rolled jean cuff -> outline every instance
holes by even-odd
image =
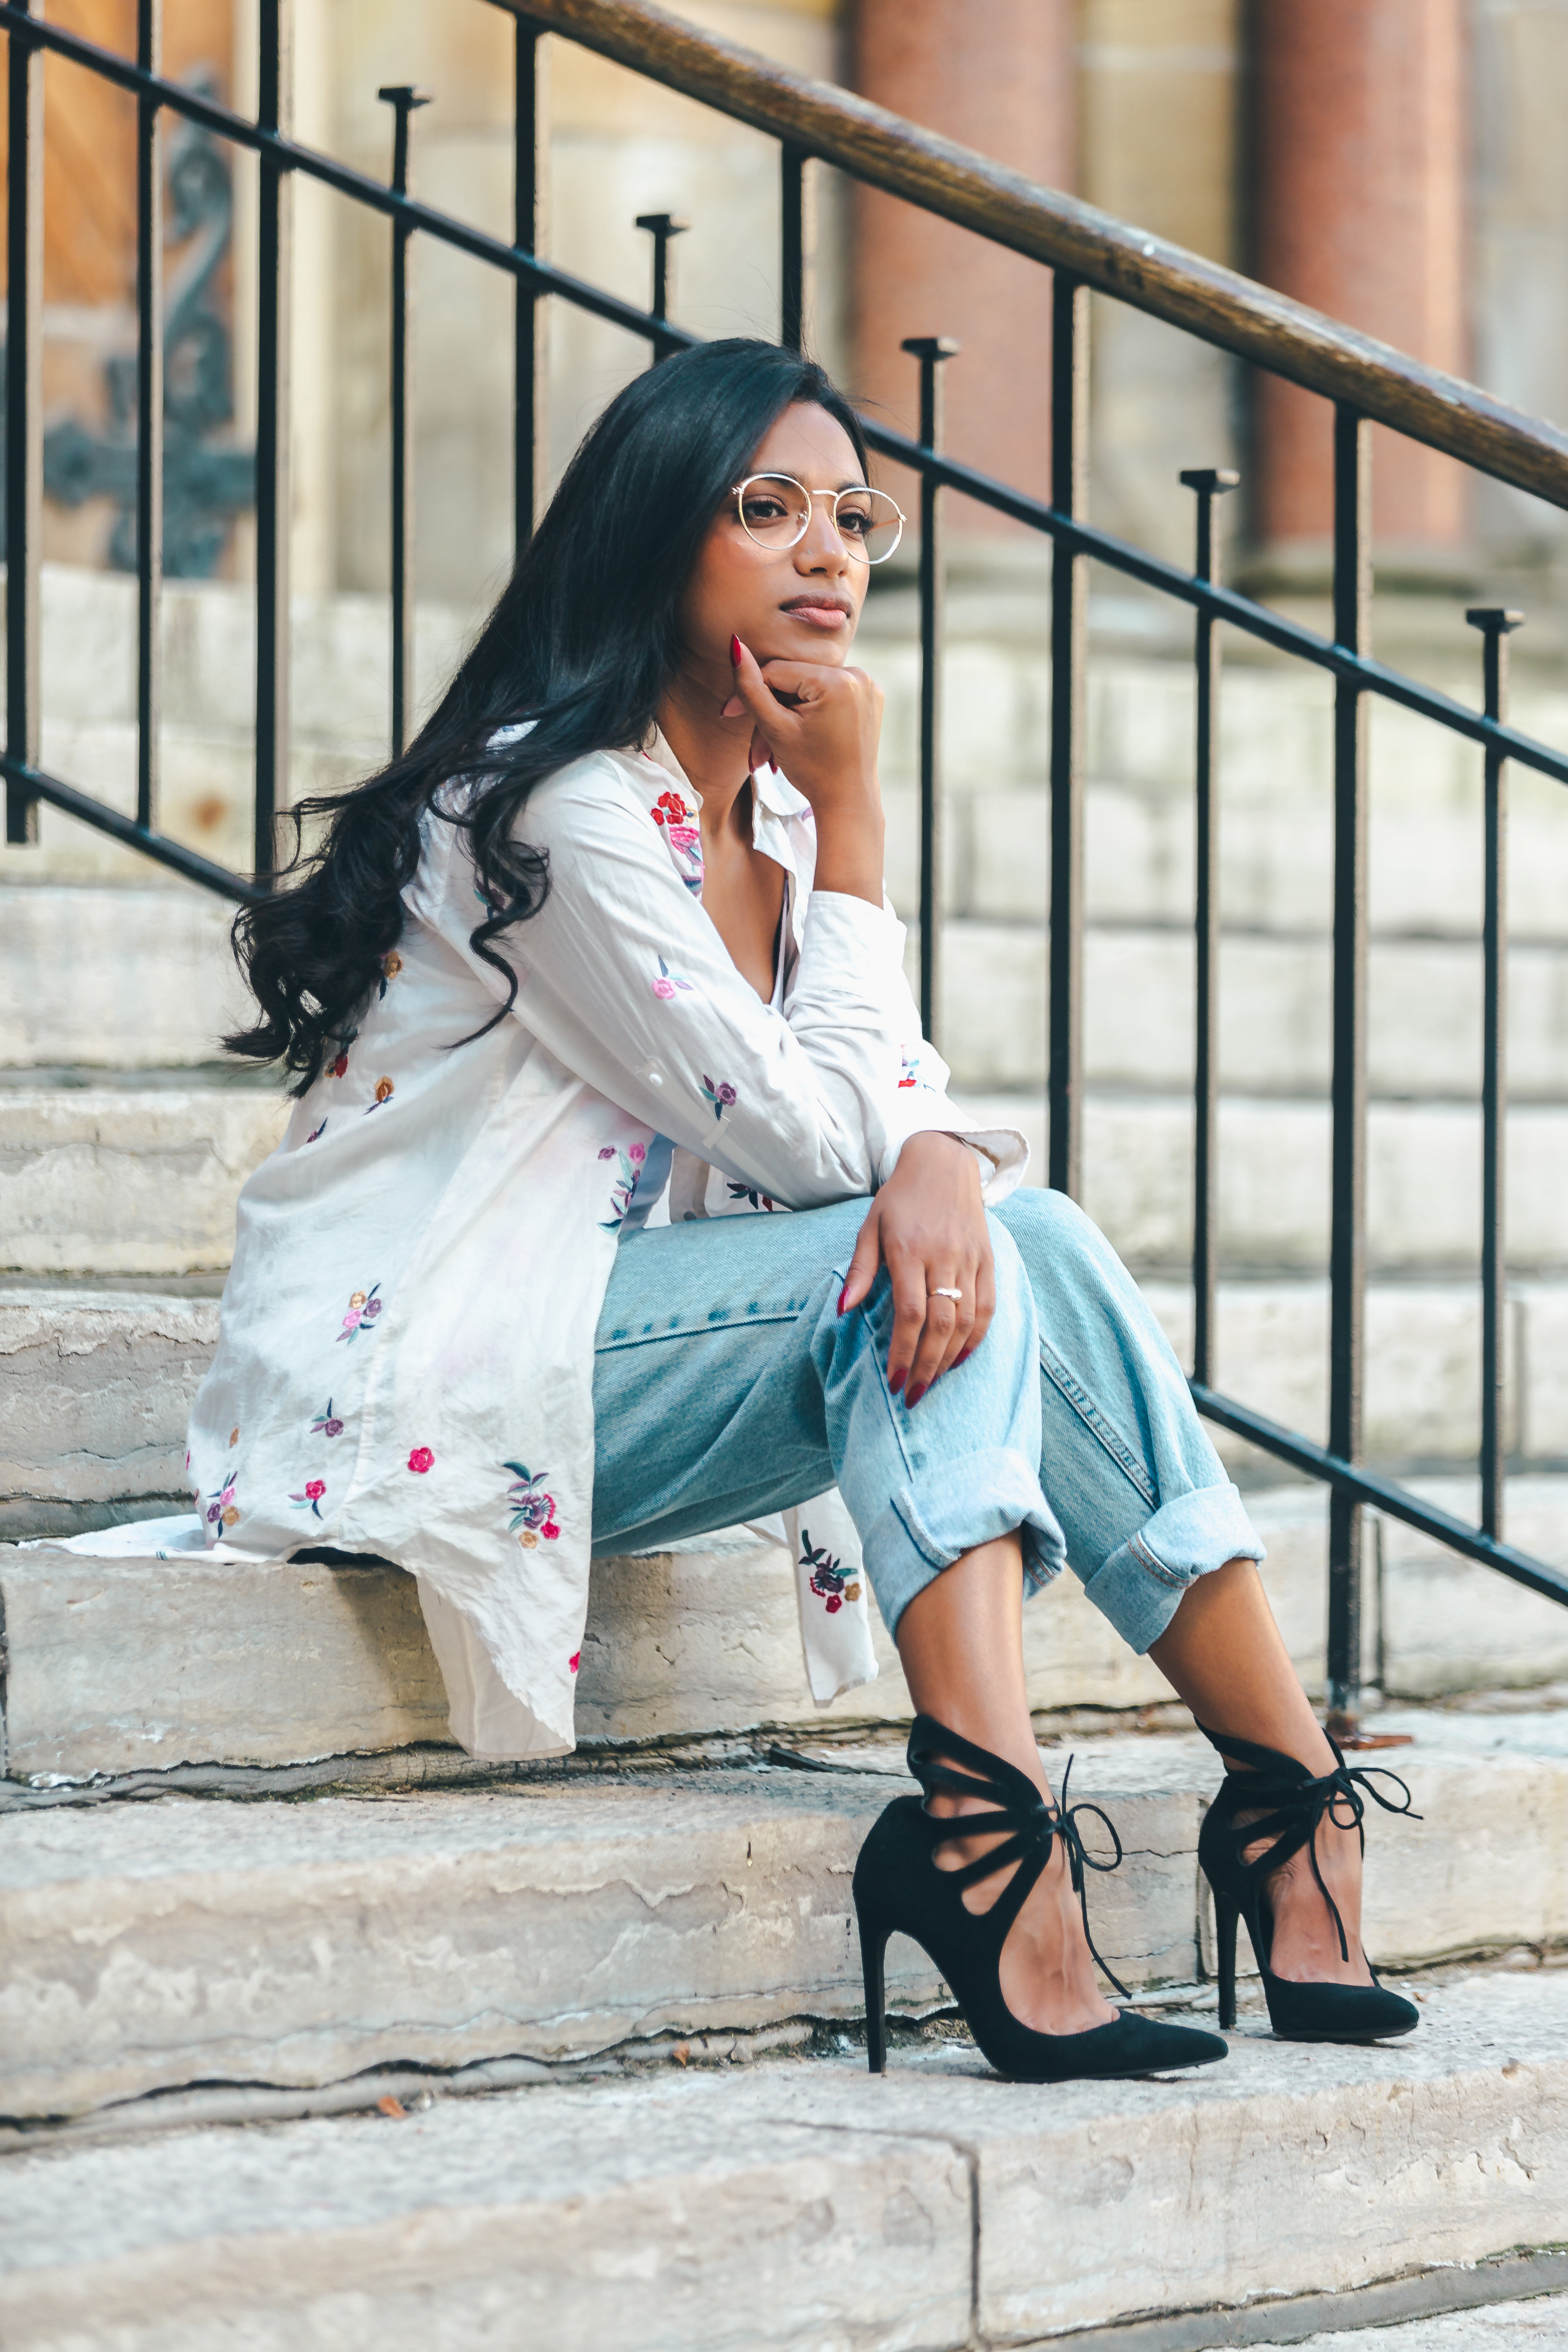
[[[1144,1654],[1171,1622],[1189,1584],[1237,1557],[1261,1561],[1267,1554],[1250,1522],[1234,1483],[1226,1484],[1191,1490],[1165,1503],[1085,1581],[1085,1593],[1136,1653]]]
[[[1035,1593],[1058,1574],[1066,1560],[1066,1538],[1044,1495],[1037,1470],[1023,1454],[1008,1448],[990,1448],[949,1460],[899,1490],[862,1539],[863,1561],[885,1623],[892,1634],[907,1603],[939,1574],[976,1546],[1017,1532],[1023,1539],[1026,1593]]]

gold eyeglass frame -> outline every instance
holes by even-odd
[[[872,486],[863,483],[847,486],[841,490],[812,489],[794,477],[779,472],[762,472],[747,478],[730,492],[736,503],[736,516],[743,531],[753,543],[775,552],[799,544],[809,530],[814,500],[819,497],[832,500],[833,528],[850,560],[863,561],[868,567],[889,560],[898,551],[908,519],[888,492],[872,490]],[[750,529],[743,512],[744,493],[756,483],[776,483],[795,488],[807,502],[806,515],[793,538],[785,541],[762,540]],[[839,500],[865,493],[886,499],[897,518],[898,529],[892,543],[882,554],[872,556],[841,531],[837,519]]]

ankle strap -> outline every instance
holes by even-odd
[[[1388,1768],[1349,1767],[1339,1746],[1325,1733],[1337,1762],[1331,1772],[1315,1778],[1298,1759],[1210,1729],[1199,1722],[1196,1727],[1222,1756],[1249,1769],[1228,1775],[1231,1805],[1255,1800],[1259,1816],[1243,1827],[1231,1823],[1238,1846],[1237,1861],[1249,1878],[1258,1883],[1306,1846],[1314,1878],[1331,1911],[1343,1958],[1350,1956],[1342,1916],[1321,1874],[1316,1843],[1318,1828],[1326,1815],[1340,1829],[1356,1829],[1364,1850],[1364,1792],[1384,1811],[1419,1820],[1406,1782]],[[1240,1863],[1240,1846],[1258,1838],[1272,1839],[1266,1852],[1253,1862]],[[1390,1779],[1405,1799],[1401,1805],[1373,1785],[1377,1778]]]
[[[1073,1759],[1063,1774],[1061,1804],[1050,1807],[1036,1783],[1018,1768],[947,1729],[933,1718],[919,1716],[911,1727],[907,1752],[910,1772],[921,1782],[933,1853],[942,1844],[973,1836],[1009,1832],[995,1848],[951,1874],[957,1892],[980,1883],[1016,1862],[1017,1868],[990,1913],[1004,1937],[1049,1862],[1055,1843],[1063,1844],[1089,1948],[1101,1972],[1124,1998],[1131,1998],[1096,1948],[1088,1920],[1086,1871],[1107,1873],[1120,1866],[1124,1853],[1113,1823],[1099,1806],[1086,1801],[1068,1809],[1066,1801]],[[990,1810],[940,1820],[930,1813],[930,1798],[937,1793],[990,1800]],[[1100,1820],[1116,1849],[1111,1861],[1100,1860],[1087,1850],[1078,1825],[1079,1816],[1091,1815]]]

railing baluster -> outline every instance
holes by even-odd
[[[1503,1537],[1506,1423],[1506,1181],[1507,824],[1506,768],[1502,756],[1489,746],[1484,753],[1485,798],[1484,972],[1482,1105],[1483,1111],[1481,1486],[1481,1530],[1495,1540]],[[1466,612],[1468,624],[1483,632],[1484,709],[1489,719],[1507,722],[1509,635],[1524,622],[1522,613],[1501,607],[1476,607]]]
[[[411,425],[413,392],[408,259],[412,232],[404,221],[394,220],[392,236],[390,425],[391,428],[391,749],[395,759],[405,749],[413,695],[415,517]],[[409,123],[412,111],[430,102],[432,93],[412,85],[381,87],[377,97],[395,110],[392,188],[406,195],[410,187]]]
[[[1087,611],[1087,560],[1058,538],[1052,544],[1050,824],[1051,844],[1047,1100],[1049,1185],[1076,1197],[1080,1184],[1082,1108],[1083,830],[1081,751]],[[1053,279],[1051,506],[1075,520],[1087,518],[1089,435],[1089,293],[1081,283],[1059,269]]]
[[[265,143],[259,156],[257,488],[257,660],[254,864],[259,880],[272,877],[277,864],[276,815],[289,791],[290,304],[292,208],[289,174]],[[292,56],[292,0],[259,0],[259,128],[286,136],[290,110]]]
[[[804,151],[786,142],[781,145],[781,294],[780,339],[782,346],[798,352],[804,350],[805,292],[805,168],[808,159]]]
[[[137,824],[151,830],[158,822],[161,710],[161,614],[163,550],[163,142],[159,104],[143,93],[137,104],[137,415],[138,726]],[[137,58],[144,72],[162,72],[163,0],[138,0]]]
[[[920,499],[921,530],[918,585],[921,644],[919,771],[920,804],[919,997],[923,1035],[935,1045],[940,1024],[942,827],[940,727],[942,639],[943,570],[940,540],[940,487],[929,472],[921,472]],[[920,444],[934,457],[942,448],[943,417],[942,362],[959,352],[960,345],[949,336],[905,338],[900,348],[920,362]]]
[[[1220,646],[1212,614],[1201,610],[1195,622],[1195,1013],[1194,1234],[1194,1380],[1206,1386],[1215,1379],[1215,1314],[1217,1271],[1217,1116],[1218,1045],[1217,992],[1219,939],[1217,746]],[[1230,468],[1183,470],[1180,478],[1197,497],[1195,577],[1218,586],[1221,576],[1220,544],[1215,516],[1215,499],[1237,486],[1240,475]]]
[[[691,224],[668,214],[649,214],[637,216],[635,225],[651,235],[654,240],[650,316],[659,324],[668,323],[670,288],[669,247],[674,238],[687,232]],[[676,348],[656,334],[652,343],[649,366],[657,365]]]
[[[1330,1452],[1350,1462],[1359,1462],[1362,1444],[1364,1320],[1367,965],[1367,717],[1364,694],[1357,681],[1336,681],[1334,712],[1334,856],[1330,1393]],[[1333,619],[1335,642],[1363,656],[1370,653],[1371,571],[1371,425],[1352,408],[1338,404],[1333,424]],[[1362,1506],[1337,1487],[1331,1494],[1327,1660],[1330,1731],[1341,1738],[1357,1736],[1360,1681]]]
[[[39,734],[38,562],[42,472],[40,364],[42,246],[43,55],[31,39],[13,29],[9,37],[5,507],[6,554],[6,739],[8,758],[33,769],[37,764]],[[9,777],[6,788],[6,840],[25,845],[37,841],[37,799],[22,782]],[[20,0],[30,13],[38,0]]]
[[[531,538],[539,501],[542,376],[539,333],[542,313],[539,299],[520,277],[515,283],[514,346],[514,551],[519,556]],[[543,68],[541,33],[520,18],[516,26],[514,116],[514,247],[531,255],[537,252],[540,221],[540,142]]]

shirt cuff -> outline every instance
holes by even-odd
[[[951,1100],[922,1089],[921,1101],[901,1111],[896,1131],[889,1131],[880,1180],[885,1182],[892,1172],[903,1146],[911,1135],[927,1132],[942,1132],[968,1146],[974,1154],[981,1176],[983,1205],[994,1209],[1022,1183],[1029,1163],[1029,1148],[1022,1132],[1012,1129],[978,1129],[964,1125]]]

